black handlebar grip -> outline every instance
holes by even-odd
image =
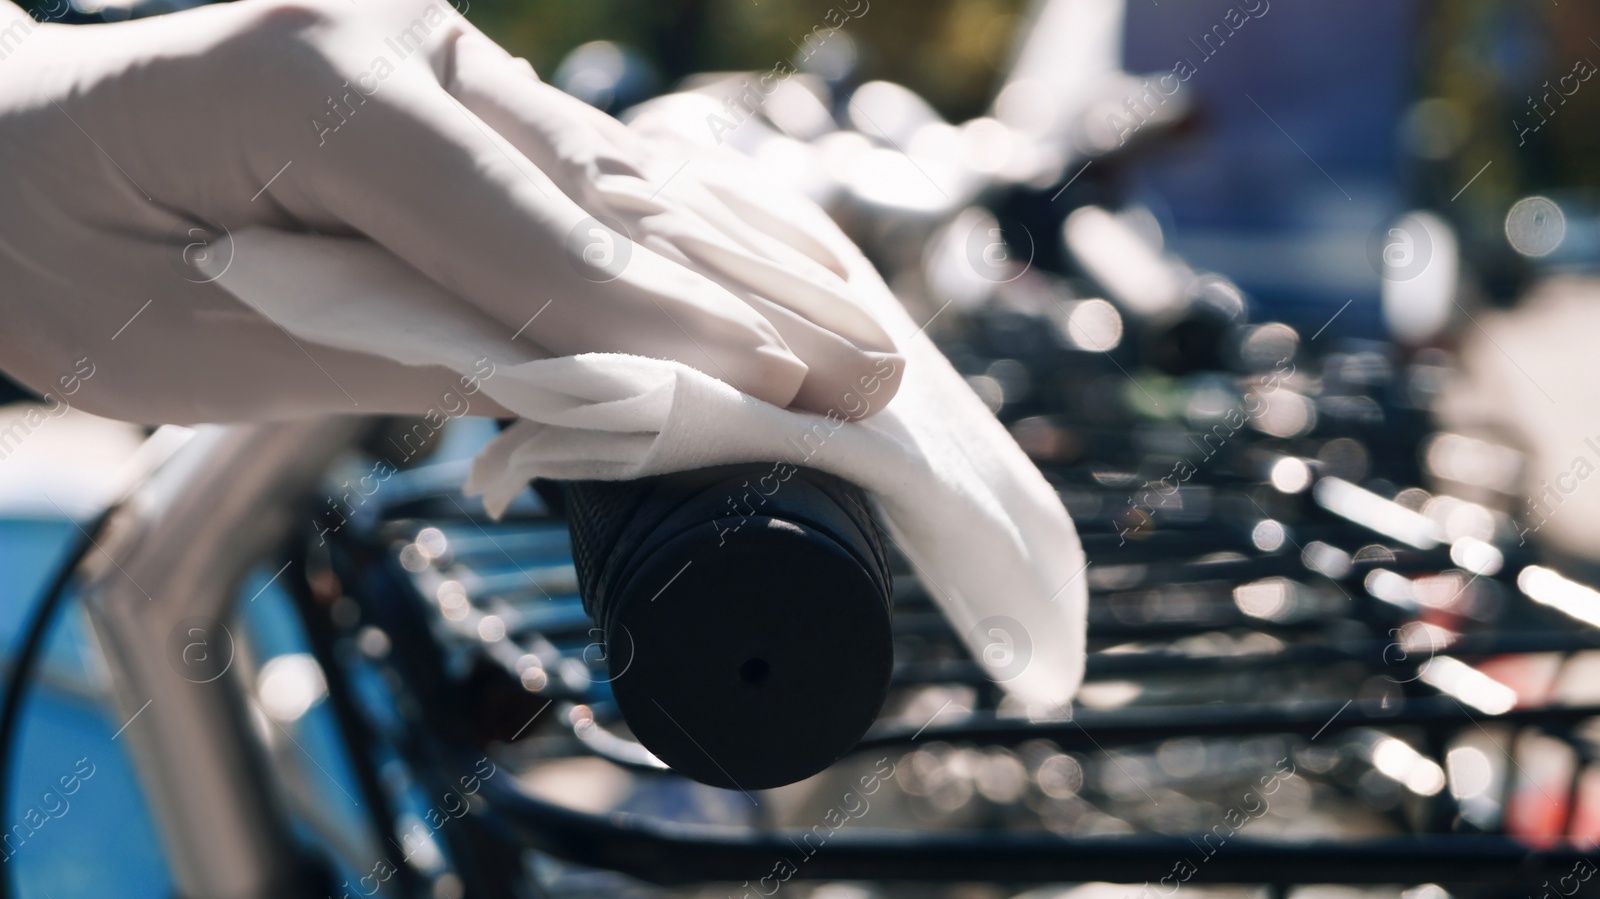
[[[579,481],[566,484],[566,505],[580,590],[585,609],[603,633],[612,692],[635,738],[670,767],[701,782],[730,789],[755,790],[785,785],[819,772],[847,753],[873,723],[887,693],[892,665],[890,573],[885,550],[859,489],[834,476],[778,462],[717,467],[629,481]]]

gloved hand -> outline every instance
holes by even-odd
[[[457,380],[456,373],[308,343],[220,289],[214,279],[249,243],[221,238],[257,227],[370,239],[393,255],[401,276],[432,279],[462,304],[463,313],[497,322],[526,354],[504,362],[597,351],[675,359],[776,405],[842,414],[837,399],[895,349],[882,327],[853,300],[838,257],[800,227],[760,214],[760,198],[733,197],[701,184],[690,165],[655,151],[619,123],[549,87],[441,0],[248,0],[145,20],[94,26],[40,24],[0,0],[0,225],[0,367],[43,393],[92,364],[71,402],[95,413],[142,421],[218,421],[334,412],[421,413]],[[486,399],[474,412],[503,413]]]

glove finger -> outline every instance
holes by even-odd
[[[455,61],[444,87],[534,163],[562,184],[573,187],[605,178],[648,185],[647,156],[639,139],[611,117],[541,81],[526,61],[516,58],[474,29],[464,31],[455,44]],[[575,190],[574,200],[582,199]]]
[[[448,89],[537,165],[572,187],[573,198],[583,205],[588,191],[575,189],[581,180],[595,184],[594,194],[613,206],[607,212],[628,211],[643,215],[665,212],[670,207],[658,198],[671,196],[679,207],[693,212],[737,246],[771,258],[832,289],[842,290],[843,266],[816,241],[806,238],[833,268],[756,230],[698,182],[683,161],[650,152],[637,135],[612,117],[540,81],[523,60],[516,59],[479,34],[469,33],[460,38],[457,63]]]
[[[566,171],[576,183],[569,185],[573,198],[592,214],[622,218],[642,240],[657,238],[682,252],[682,258],[731,288],[742,287],[775,303],[852,343],[880,352],[893,351],[893,343],[875,321],[854,302],[844,281],[805,255],[761,235],[757,235],[714,196],[699,186],[682,165],[666,173],[656,187],[639,177],[638,169],[662,168],[636,152],[618,149],[589,125],[603,119],[626,133],[625,128],[600,112],[530,77],[526,68],[484,40],[464,35],[450,89],[465,104],[532,160]],[[601,159],[621,160],[610,171],[601,173]],[[663,202],[661,195],[692,200],[693,205]]]
[[[696,183],[687,168],[662,188],[651,188],[647,182],[625,176],[604,176],[595,183],[594,195],[606,212],[593,208],[589,211],[634,217],[639,233],[659,236],[680,249],[702,271],[730,279],[855,342],[885,350],[893,349],[892,342],[874,319],[859,306],[845,280],[797,250],[746,225],[719,200]]]
[[[791,215],[792,211],[763,192],[750,192],[746,185],[729,179],[730,174],[750,165],[750,160],[725,149],[720,150],[688,138],[680,129],[679,119],[699,118],[680,107],[687,105],[698,112],[719,112],[721,108],[704,96],[675,94],[649,101],[628,125],[630,131],[655,143],[681,146],[685,154],[707,159],[712,164],[696,169],[699,182],[720,200],[747,228],[765,234],[803,253],[820,265],[845,279],[850,268],[833,249],[834,235],[821,235]]]
[[[854,300],[849,285],[808,258],[769,239],[771,254],[751,251],[749,241],[741,241],[683,207],[654,212],[642,205],[655,201],[640,195],[643,183],[633,179],[619,178],[603,182],[597,187],[608,212],[615,213],[662,254],[692,266],[717,280],[737,295],[741,288],[770,300],[849,341],[881,351],[893,351],[893,341],[875,319]]]
[[[338,141],[329,141],[313,187],[330,212],[379,243],[454,294],[489,313],[511,332],[524,331],[553,355],[616,352],[674,359],[776,405],[790,405],[807,370],[766,320],[720,286],[595,221],[548,176],[430,78],[425,82],[402,70],[390,78]]]
[[[671,195],[672,200],[712,223],[723,233],[753,251],[789,266],[815,280],[826,282],[843,281],[847,272],[835,255],[809,234],[775,215],[764,219],[738,213],[713,186],[716,180],[714,175],[706,171],[708,160],[692,145],[684,148],[687,158],[696,159],[697,163],[691,166],[663,192]],[[759,199],[741,200],[743,204],[760,203]]]
[[[763,313],[779,332],[793,351],[808,364],[808,372],[795,401],[796,406],[824,414],[833,414],[845,420],[861,419],[880,411],[897,394],[906,363],[904,357],[897,352],[861,348],[784,307],[751,294],[745,300]]]
[[[700,264],[803,317],[816,325],[861,346],[881,351],[893,351],[894,343],[875,319],[840,290],[834,290],[797,275],[792,271],[761,257],[732,248],[723,242],[686,234],[674,241],[685,254]]]

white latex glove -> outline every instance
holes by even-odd
[[[461,304],[462,315],[498,325],[516,349],[485,353],[495,363],[600,351],[677,360],[775,405],[824,412],[895,348],[883,329],[851,299],[840,260],[803,230],[758,214],[759,203],[707,189],[678,159],[656,153],[618,123],[549,87],[440,0],[250,0],[133,22],[90,26],[38,24],[0,2],[0,223],[0,367],[43,393],[92,364],[71,402],[93,412],[140,421],[218,421],[334,412],[419,413],[435,405],[460,377],[455,372],[301,340],[214,284],[227,233],[262,227],[372,240],[397,258],[398,277],[430,278]],[[473,412],[504,412],[487,400]]]
[[[919,326],[913,322],[867,259],[815,204],[773,182],[776,174],[724,147],[694,145],[709,138],[704,116],[721,108],[708,97],[681,94],[663,97],[638,110],[629,127],[640,139],[694,161],[688,171],[704,172],[704,189],[731,199],[752,222],[768,219],[766,231],[807,234],[842,264],[853,298],[892,335],[906,357],[878,374],[904,374],[897,398],[880,414],[856,423],[778,409],[674,362],[598,353],[501,366],[481,391],[522,416],[478,454],[465,490],[481,494],[492,515],[502,513],[533,477],[625,479],[736,462],[767,462],[774,470],[749,488],[765,496],[780,488],[784,462],[830,472],[867,489],[878,502],[881,520],[979,662],[1032,714],[1061,717],[1083,673],[1087,595],[1084,558],[1075,529],[1055,490]],[[263,228],[234,234],[238,257],[217,282],[303,338],[413,364],[434,364],[472,373],[478,352],[508,342],[490,323],[457,314],[451,297],[429,281],[410,278],[404,262],[366,241],[297,236]],[[870,376],[839,404],[838,417],[882,404],[881,380]],[[374,309],[405,310],[405,315],[371,315]]]

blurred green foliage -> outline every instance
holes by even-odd
[[[475,25],[515,54],[526,58],[547,78],[567,53],[588,41],[607,40],[627,45],[651,62],[666,88],[695,72],[771,69],[778,61],[793,62],[797,48],[814,29],[829,27],[829,9],[840,9],[830,21],[846,20],[843,30],[856,42],[860,58],[856,80],[889,79],[911,86],[949,117],[960,120],[982,113],[990,100],[997,73],[1005,70],[1028,0],[664,0],[451,0]],[[61,6],[62,0],[15,0],[38,18],[47,18],[44,10]],[[148,15],[194,0],[139,0]],[[116,4],[103,20],[126,18]],[[70,21],[102,21],[101,15],[71,16]],[[91,0],[76,0],[79,8],[99,6]]]
[[[1600,191],[1600,77],[1562,82],[1578,66],[1600,65],[1600,2],[1552,3],[1521,0],[1435,0],[1427,5],[1421,41],[1414,58],[1417,105],[1399,131],[1418,161],[1419,194],[1449,213],[1476,252],[1512,256],[1502,232],[1506,210],[1519,199],[1536,193],[1559,193],[1566,201],[1583,196],[1591,205]]]
[[[603,39],[627,44],[648,58],[669,87],[690,73],[718,70],[765,70],[795,57],[797,47],[815,27],[827,28],[829,10],[837,5],[821,0],[473,0],[467,17],[512,52],[528,58],[542,75],[549,75],[567,52],[584,42]],[[925,1],[854,0],[845,8],[859,13],[843,27],[859,48],[859,79],[887,78],[906,84],[932,102],[945,116],[960,120],[982,112],[990,99],[997,72],[1004,69],[1020,26],[1024,0],[929,0]]]
[[[1600,185],[1600,77],[1579,84],[1570,79],[1564,92],[1558,83],[1579,60],[1600,63],[1600,3],[1545,4],[1488,0],[1439,0],[1433,6],[1418,55],[1421,96],[1444,100],[1453,137],[1450,181],[1458,185],[1470,178],[1488,159],[1496,162],[1475,185],[1475,201],[1500,209],[1528,191],[1562,187],[1594,190]]]

